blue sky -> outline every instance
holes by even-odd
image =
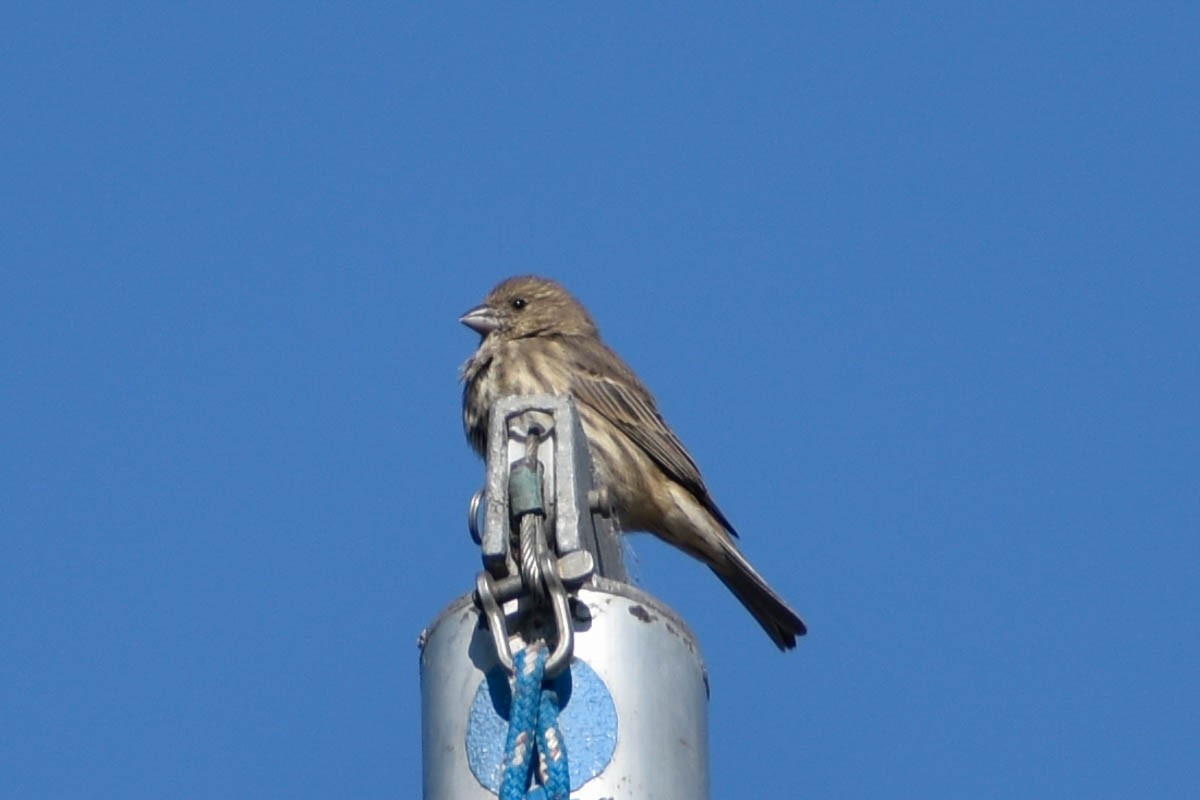
[[[416,635],[448,601],[469,589],[479,561],[464,527],[465,506],[483,473],[460,433],[457,369],[476,341],[455,319],[504,275],[534,271],[560,278],[590,307],[606,338],[643,376],[741,533],[745,551],[811,624],[798,651],[781,656],[709,572],[644,536],[633,540],[638,580],[691,621],[709,664],[712,797],[1187,797],[1199,782],[1200,567],[1199,408],[1200,14],[1188,4],[653,4],[357,4],[353,7],[250,3],[19,6],[3,12],[5,124],[0,125],[0,404],[0,782],[9,798],[416,797],[421,783]]]

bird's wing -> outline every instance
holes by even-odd
[[[597,340],[591,340],[586,346],[573,348],[577,360],[573,370],[572,393],[578,401],[591,407],[600,413],[648,454],[671,479],[690,491],[721,523],[733,536],[737,533],[709,495],[698,467],[678,438],[665,423],[658,411],[653,397],[636,376],[609,348]]]

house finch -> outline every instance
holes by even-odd
[[[585,308],[560,285],[543,277],[524,276],[507,279],[494,288],[479,306],[466,313],[460,321],[481,335],[479,347],[462,368],[464,429],[471,446],[481,455],[485,454],[489,409],[500,396],[542,393],[570,394],[575,400],[600,482],[607,485],[620,525],[624,530],[650,532],[702,561],[727,585],[782,650],[795,647],[795,637],[806,633],[806,625],[753,568],[735,545],[736,532],[710,496],[696,464],[659,414],[655,400],[631,369],[600,340],[598,330]]]

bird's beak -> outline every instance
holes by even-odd
[[[470,310],[459,319],[462,324],[485,336],[499,327],[499,320],[491,309],[482,305]]]

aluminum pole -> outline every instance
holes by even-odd
[[[553,642],[571,657],[568,668],[552,679],[560,702],[558,722],[567,748],[572,800],[704,800],[708,797],[707,678],[697,642],[686,624],[658,599],[626,583],[621,544],[607,512],[607,492],[595,484],[590,454],[577,413],[569,396],[503,397],[492,409],[489,425],[486,487],[472,504],[471,523],[485,569],[476,579],[476,592],[458,598],[437,617],[421,636],[421,678],[425,800],[487,800],[499,794],[512,689],[503,660],[532,641]],[[553,557],[546,565],[558,575],[559,613],[555,616],[530,592],[513,552],[515,505],[509,498],[510,475],[519,462],[528,467],[535,459],[543,484],[545,518],[535,524],[552,531]],[[484,509],[483,531],[476,531],[480,501]],[[571,635],[565,638],[556,626],[569,627]]]

